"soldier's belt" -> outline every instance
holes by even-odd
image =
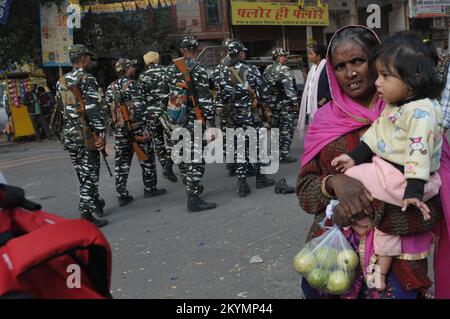
[[[131,124],[131,128],[132,130],[136,130],[142,128],[143,126],[143,124],[139,122],[134,122],[132,123]],[[115,127],[120,128],[124,127],[125,123],[126,122],[121,121],[120,123],[119,121],[115,123]]]

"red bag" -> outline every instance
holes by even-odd
[[[50,298],[63,299],[94,298],[98,299],[111,298],[110,288],[111,280],[111,248],[103,234],[99,231],[97,227],[84,220],[69,220],[41,211],[32,212],[21,208],[2,208],[0,212],[0,298],[24,297],[29,298]]]

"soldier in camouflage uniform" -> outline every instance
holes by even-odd
[[[209,86],[208,75],[204,66],[195,60],[198,46],[197,40],[192,36],[185,36],[180,43],[180,52],[185,58],[185,64],[189,71],[196,92],[195,93],[199,106],[207,123],[208,127],[215,128],[215,120],[214,111]],[[203,157],[201,164],[194,161],[189,163],[181,162],[179,166],[186,192],[188,196],[187,208],[189,212],[193,212],[214,209],[216,204],[203,201],[199,196],[203,190],[201,182],[205,169],[205,163]],[[180,94],[176,83],[185,83],[184,77],[176,65],[172,64],[167,69],[164,79],[164,84],[162,90],[162,105],[166,109],[169,99]],[[195,145],[194,134],[194,123],[196,119],[194,108],[191,101],[187,101],[188,117],[186,122],[183,126],[189,130],[191,134],[191,140]],[[192,158],[196,149],[193,144],[191,152]],[[171,141],[176,144],[179,141]]]
[[[93,212],[101,216],[103,215],[104,200],[99,197],[98,187],[99,183],[100,161],[100,155],[99,151],[103,150],[105,146],[105,131],[103,115],[98,103],[98,84],[96,78],[87,72],[92,64],[92,53],[83,45],[75,45],[69,48],[69,55],[74,68],[57,82],[56,106],[62,113],[62,126],[61,139],[68,151],[78,179],[80,196],[79,209],[81,213],[81,217],[91,222],[100,228],[108,224],[107,219],[98,219],[93,216]],[[80,120],[80,104],[70,90],[74,86],[78,87],[84,100],[86,113],[91,131],[99,136],[99,140],[95,143],[94,147],[85,143],[86,137],[83,133],[83,125]]]
[[[150,116],[151,133],[153,140],[156,155],[158,158],[163,168],[163,175],[169,180],[173,182],[177,182],[177,178],[172,170],[173,164],[171,157],[170,136],[167,137],[168,144],[165,141],[165,131],[159,119],[160,114],[164,111],[161,107],[160,98],[161,90],[163,83],[164,74],[166,70],[164,67],[159,64],[160,57],[158,53],[150,51],[143,57],[147,68],[139,77],[139,83],[141,87],[144,100],[147,106],[147,109]]]
[[[210,77],[216,91],[216,95],[214,101],[214,106],[216,113],[220,115],[220,127],[223,134],[224,156],[226,152],[226,128],[229,127],[233,128],[234,124],[234,119],[231,113],[228,107],[222,104],[223,97],[221,95],[220,87],[221,75],[224,71],[224,69],[228,67],[230,62],[230,58],[228,55],[228,44],[235,40],[228,39],[223,42],[221,53],[222,56],[221,61],[212,72]],[[235,172],[236,168],[234,163],[227,163],[226,167],[227,167],[229,177],[230,176],[235,176]]]
[[[293,122],[294,124],[294,115],[293,108],[298,106],[298,98],[294,87],[292,75],[290,69],[287,65],[287,57],[288,53],[282,48],[277,48],[272,52],[274,63],[265,69],[264,76],[270,88],[271,94],[271,101],[270,105],[272,113],[272,127],[280,129],[280,163],[289,163],[294,162],[297,160],[289,155],[294,132]]]
[[[136,71],[135,67],[136,61],[124,59],[119,59],[115,66],[119,79],[109,85],[106,94],[106,101],[110,107],[113,120],[115,124],[115,168],[116,190],[117,195],[120,206],[125,206],[134,199],[127,191],[127,180],[134,152],[131,143],[129,134],[123,121],[123,118],[118,109],[120,103],[124,103],[127,107],[132,122],[133,134],[141,137],[137,143],[144,153],[148,156],[148,160],[139,161],[142,171],[144,187],[144,198],[162,195],[166,193],[166,189],[157,189],[157,178],[155,161],[151,136],[149,134],[151,127],[148,111],[142,97],[140,88],[137,81],[133,79]]]
[[[252,102],[255,97],[250,92],[248,87],[264,102],[269,101],[268,89],[264,80],[257,68],[244,63],[245,57],[245,47],[238,41],[233,41],[228,44],[228,53],[230,57],[230,62],[229,66],[223,68],[220,79],[218,80],[221,102],[224,105],[231,103],[234,112],[234,128],[242,128],[244,131],[255,127],[255,120]],[[246,147],[245,163],[236,163],[236,175],[238,176],[237,189],[240,197],[246,197],[251,191],[246,178],[248,175],[249,162],[248,153],[248,147]],[[256,162],[256,188],[262,188],[274,185],[276,181],[266,178],[260,171],[260,164]],[[237,139],[242,141],[244,137],[238,134]]]

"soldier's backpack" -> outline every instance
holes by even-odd
[[[167,116],[173,128],[183,126],[187,123],[190,110],[190,108],[199,109],[197,105],[192,105],[192,101],[190,98],[196,99],[194,89],[195,86],[190,73],[194,70],[189,70],[185,63],[184,57],[173,60],[175,68],[184,76],[182,82],[176,83],[176,89],[169,95],[169,99],[167,107]],[[196,117],[201,117],[201,114],[197,115],[197,109],[196,111]]]
[[[167,108],[167,115],[170,122],[173,126],[183,126],[187,122],[188,110],[188,100],[187,89],[181,86],[181,83],[176,83],[178,84],[177,88],[169,97]]]
[[[111,280],[111,248],[104,236],[94,225],[84,220],[68,220],[39,210],[35,211],[30,211],[20,208],[2,208],[0,212],[0,298],[7,298],[84,299],[102,299],[111,298],[110,288]]]
[[[282,96],[282,100],[287,98],[282,80],[280,79],[279,72],[277,72],[277,66],[273,65],[270,65],[268,71],[268,78],[271,79],[267,82],[269,83],[270,94],[273,98],[273,101],[275,101]]]
[[[243,86],[252,99],[252,111],[255,123],[259,123],[262,121],[269,122],[272,116],[272,114],[268,106],[261,104],[258,98],[256,93],[253,89],[248,82],[248,68],[240,69],[239,72],[233,67],[229,67],[231,74],[231,81],[233,85],[233,102],[236,97],[236,85],[238,81]],[[234,110],[234,103],[232,104],[233,109],[225,111],[225,106],[224,109],[226,116],[231,116],[234,118],[235,111]]]
[[[49,127],[54,135],[59,139],[63,139],[62,135],[63,123],[63,118],[62,114],[67,112],[67,105],[76,105],[76,98],[74,94],[69,90],[66,83],[64,74],[59,80],[59,86],[61,90],[59,92],[60,96],[60,100],[58,100],[52,112]]]

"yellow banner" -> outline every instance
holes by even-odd
[[[136,11],[136,2],[124,2],[122,4],[125,12],[126,11],[134,11],[132,12]]]
[[[309,6],[300,7],[295,3],[262,2],[232,1],[232,25],[277,25],[294,26],[298,25],[313,26],[329,26],[329,18],[328,5],[322,3],[322,5],[317,7]]]
[[[163,7],[168,7],[174,5],[178,2],[175,0],[139,0],[135,1],[129,1],[121,2],[106,4],[94,4],[81,6],[84,13],[90,11],[95,14],[111,13],[118,12],[129,11],[133,12],[139,9],[146,9],[150,7],[154,8]],[[74,3],[78,3],[79,0],[68,0]],[[190,0],[178,0],[181,1],[192,1]]]

